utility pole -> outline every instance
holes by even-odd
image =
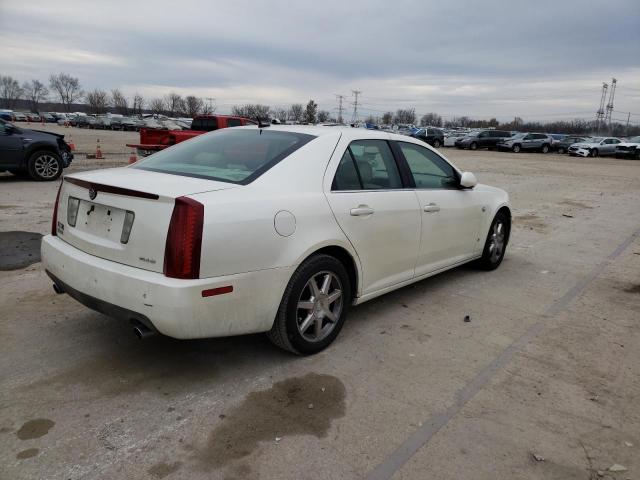
[[[206,100],[208,100],[208,112],[209,114],[213,113],[213,100],[216,100],[212,97],[206,97]]]
[[[337,123],[341,124],[342,122],[343,124],[343,112],[344,110],[343,105],[343,101],[345,97],[344,95],[336,94],[335,95],[337,98],[339,103],[338,106],[338,114]]]
[[[362,91],[356,90],[352,90],[352,92],[355,97],[354,104],[353,102],[354,108],[352,118],[352,123],[356,123],[358,119],[358,112],[357,107],[358,109],[358,98]]]
[[[596,113],[595,126],[596,134],[599,134],[600,126],[601,123],[604,118],[605,113],[604,108],[606,97],[607,90],[608,86],[607,83],[602,83],[602,89],[601,98],[599,108]]]
[[[612,78],[610,94],[609,95],[609,100],[606,107],[605,126],[608,122],[609,128],[609,134],[612,135],[612,115],[614,104],[613,104],[615,92],[617,80],[614,78]]]
[[[629,136],[629,127],[630,117],[631,113],[629,111],[628,116],[626,127],[626,135]]]

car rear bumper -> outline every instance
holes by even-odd
[[[116,318],[138,321],[165,335],[180,339],[217,337],[268,331],[272,325],[286,285],[291,275],[291,268],[270,269],[204,279],[186,280],[167,278],[162,274],[124,265],[87,254],[56,237],[47,234],[42,241],[42,260],[47,274],[66,292],[81,303],[92,309]],[[203,297],[203,291],[232,285],[233,291],[225,294]]]

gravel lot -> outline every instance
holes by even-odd
[[[509,190],[514,208],[514,229],[505,261],[497,271],[488,273],[462,267],[355,307],[338,340],[327,351],[313,357],[297,358],[275,349],[262,335],[195,341],[180,341],[156,337],[140,343],[126,325],[91,311],[64,295],[55,295],[38,259],[27,257],[34,237],[0,233],[1,257],[20,240],[16,254],[30,266],[0,272],[0,337],[2,341],[0,384],[0,479],[129,479],[133,478],[256,479],[596,479],[600,470],[605,477],[640,480],[640,162],[605,159],[577,159],[555,155],[442,150],[460,167],[475,172],[480,181]],[[0,232],[48,233],[57,184],[31,182],[0,173]],[[68,172],[125,164],[130,151],[124,145],[137,139],[136,132],[108,132],[44,126],[71,136],[79,150]],[[85,160],[83,153],[94,152],[97,136],[107,160]],[[626,467],[625,473],[607,472],[615,463]]]

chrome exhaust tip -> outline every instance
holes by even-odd
[[[62,294],[66,293],[63,288],[58,285],[59,284],[53,283],[53,290],[54,290],[56,294]]]
[[[150,329],[141,323],[133,320],[134,325],[133,329],[134,333],[138,338],[138,339],[143,340],[153,336],[157,333]]]

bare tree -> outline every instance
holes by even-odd
[[[442,117],[436,113],[427,113],[421,117],[420,122],[420,126],[429,126],[442,127],[443,124]]]
[[[98,89],[94,89],[86,94],[86,101],[89,106],[92,113],[101,114],[106,113],[107,109],[109,105],[109,96],[107,92],[103,90]]]
[[[325,110],[319,110],[317,116],[317,121],[320,123],[328,122],[330,119],[330,112],[329,112]]]
[[[29,100],[32,112],[38,112],[39,103],[44,100],[45,100],[49,93],[49,92],[45,85],[38,80],[34,79],[33,80],[24,82],[22,87],[25,97]]]
[[[232,115],[239,116],[252,119],[258,119],[265,120],[269,118],[270,107],[265,105],[257,104],[245,104],[247,105],[237,106],[237,105],[232,107]]]
[[[302,104],[292,104],[288,112],[289,120],[299,123],[303,121],[304,113],[304,108]]]
[[[185,106],[185,110],[188,117],[194,117],[200,113],[204,108],[204,103],[202,99],[192,95],[190,95],[185,98],[184,102]]]
[[[397,109],[395,117],[395,122],[401,124],[415,124],[416,120],[415,108],[409,109]]]
[[[136,92],[134,95],[133,100],[132,111],[133,109],[133,114],[141,115],[144,107],[145,102],[144,98],[140,94]]]
[[[168,115],[172,117],[181,114],[185,109],[184,102],[181,96],[174,92],[170,92],[165,98],[165,102],[166,108]]]
[[[59,74],[50,76],[50,87],[59,97],[61,102],[64,106],[66,111],[69,112],[73,103],[78,101],[82,98],[83,94],[78,78],[73,77],[65,73],[61,73]]]
[[[163,99],[159,98],[152,99],[149,105],[149,109],[155,114],[160,114],[164,113],[165,109],[165,103]]]
[[[14,107],[18,99],[22,98],[23,91],[18,82],[10,76],[0,76],[0,96],[3,101],[5,107],[10,109]]]
[[[210,97],[206,97],[207,102],[203,101],[202,114],[205,115],[209,115],[213,114],[216,110],[216,105],[212,102],[216,99]]]
[[[393,120],[393,112],[387,112],[383,114],[382,121],[383,124],[388,125],[392,124]]]
[[[128,102],[127,98],[124,96],[120,90],[116,88],[111,90],[112,104],[118,114],[126,115],[129,113]]]

